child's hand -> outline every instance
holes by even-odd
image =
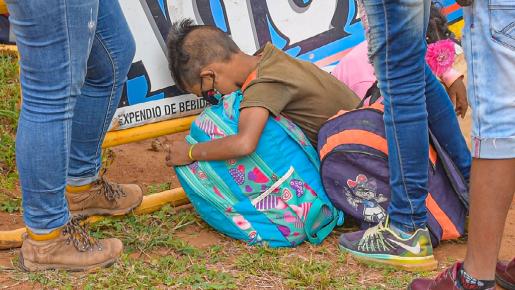
[[[171,145],[167,147],[166,165],[171,167],[174,166],[186,165],[192,163],[192,161],[189,157],[188,154],[190,146],[186,141],[174,141]]]
[[[450,97],[451,101],[455,107],[455,110],[457,114],[462,117],[460,118],[464,118],[468,108],[467,93],[466,88],[463,82],[463,78],[462,77],[455,80],[451,86],[447,90]]]

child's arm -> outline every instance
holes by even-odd
[[[455,107],[456,114],[464,118],[466,114],[468,107],[467,93],[465,85],[463,82],[463,77],[459,77],[449,86],[447,86],[447,92],[451,99],[451,101]]]
[[[237,134],[211,141],[197,144],[193,147],[192,156],[194,160],[225,160],[242,157],[250,154],[254,152],[267,121],[270,113],[267,109],[260,107],[249,107],[241,110],[240,115]],[[166,164],[169,166],[175,166],[189,164],[194,161],[188,157],[190,146],[186,141],[177,141],[172,143],[171,147],[166,158]]]

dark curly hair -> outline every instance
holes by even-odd
[[[456,42],[458,42],[454,35],[448,26],[448,21],[446,17],[442,12],[443,5],[439,2],[431,2],[429,22],[427,27],[426,40],[428,44],[433,43],[439,40],[446,39],[450,39]]]
[[[198,79],[201,69],[207,65],[216,62],[228,61],[234,54],[239,52],[240,50],[233,40],[225,33],[216,27],[207,25],[196,25],[192,19],[184,19],[173,23],[168,35],[167,42],[168,55],[167,56],[171,75],[179,89],[185,91],[188,86],[193,86]]]

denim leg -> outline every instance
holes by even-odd
[[[467,146],[465,139],[462,134],[459,125],[454,109],[447,92],[431,71],[426,63],[426,86],[425,90],[426,94],[426,102],[428,114],[428,120],[430,129],[444,149],[449,155],[460,171],[468,184],[470,174],[471,158],[471,154]]]
[[[44,1],[22,0],[7,0],[11,23],[15,34],[20,55],[20,78],[23,100],[20,115],[16,143],[17,164],[23,197],[23,213],[25,224],[36,233],[45,233],[64,225],[70,217],[64,193],[67,172],[72,126],[73,110],[85,78],[86,64],[93,39],[98,7],[98,0],[50,0]]]
[[[428,169],[428,122],[425,92],[425,57],[426,47],[424,34],[429,0],[363,0],[369,24],[369,54],[374,65],[379,87],[384,97],[385,111],[384,117],[389,154],[390,182],[392,195],[388,211],[392,224],[405,231],[411,231],[425,226],[426,220],[426,212],[425,199],[427,195]]]
[[[101,166],[101,146],[119,102],[126,78],[135,53],[135,43],[120,7],[118,1],[100,0],[96,32],[94,37],[93,44],[88,62],[86,79],[75,108],[72,130],[71,148],[67,184],[77,186],[88,184],[96,180]]]

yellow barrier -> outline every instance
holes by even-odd
[[[189,201],[185,194],[184,190],[180,187],[175,189],[169,190],[154,194],[145,196],[140,206],[134,210],[134,214],[141,215],[151,213],[158,210],[166,204],[170,204],[174,206],[178,206],[188,204]],[[8,231],[0,231],[0,250],[20,247],[22,243],[22,238],[27,229],[23,228],[19,228],[19,229]],[[89,217],[86,221],[88,223],[96,223],[104,218],[100,216]]]
[[[107,133],[104,141],[102,147],[106,148],[128,143],[134,142],[157,137],[170,134],[182,132],[189,130],[191,124],[195,120],[196,116],[191,116],[178,119],[174,119],[145,125],[133,128],[116,131],[111,131]]]
[[[7,14],[8,12],[7,7],[4,1],[2,0],[0,0],[0,14]]]

